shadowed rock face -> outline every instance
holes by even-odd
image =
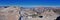
[[[9,8],[5,8],[1,10],[0,11],[0,20],[18,20],[20,15],[19,12],[20,10],[17,6],[16,8],[12,7],[7,7]]]
[[[59,15],[56,19],[56,20],[60,20],[60,16]]]

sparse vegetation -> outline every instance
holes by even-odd
[[[35,18],[39,15],[34,14],[30,16],[34,17],[32,18]]]

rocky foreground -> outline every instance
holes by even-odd
[[[60,16],[60,9],[59,8],[47,7],[40,7],[36,8],[38,7],[34,8],[25,8],[17,7],[11,6],[13,7],[8,7],[0,8],[0,20],[59,20],[56,18]]]

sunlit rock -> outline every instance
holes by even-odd
[[[20,10],[20,8],[16,7],[17,8],[12,7],[8,7],[8,8],[1,9],[0,12],[0,20],[18,20],[20,16],[19,12]]]

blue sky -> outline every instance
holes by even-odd
[[[0,0],[0,5],[19,5],[20,4],[20,0]]]
[[[41,6],[60,6],[60,0],[21,0],[20,5],[24,7],[24,6],[29,7]]]
[[[60,6],[60,0],[0,0],[0,5],[17,5],[25,7],[31,7],[42,6]]]

